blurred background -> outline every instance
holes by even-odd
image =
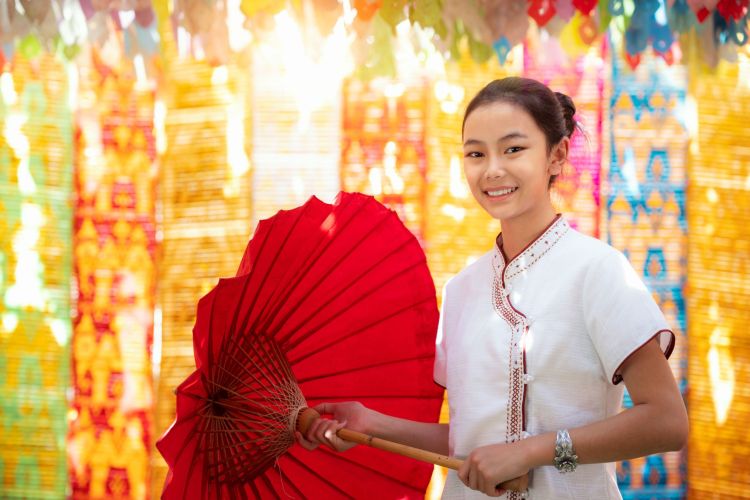
[[[313,194],[329,202],[339,190],[368,192],[397,211],[424,246],[438,291],[449,277],[489,249],[500,227],[478,208],[463,181],[460,121],[467,102],[488,81],[510,75],[531,76],[574,98],[586,135],[575,136],[570,163],[554,189],[555,202],[577,228],[624,251],[642,274],[679,338],[670,362],[690,410],[691,436],[686,450],[617,464],[624,499],[750,498],[750,446],[746,426],[750,418],[750,264],[750,131],[750,53],[747,0],[0,0],[0,498],[158,498],[167,470],[153,443],[174,419],[174,389],[194,368],[191,334],[197,300],[222,277],[233,275],[258,220],[300,204]],[[436,468],[427,498],[439,498],[443,474]]]

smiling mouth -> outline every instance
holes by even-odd
[[[514,188],[509,188],[490,191],[485,191],[485,195],[486,194],[493,197],[502,196],[510,194],[514,192],[519,188],[517,187],[512,187]]]

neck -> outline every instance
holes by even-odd
[[[551,204],[542,209],[522,217],[504,220],[501,220],[502,236],[502,249],[508,261],[512,260],[545,231],[555,219],[557,214]]]

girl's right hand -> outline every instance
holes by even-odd
[[[340,452],[353,448],[357,444],[343,440],[336,435],[337,431],[345,427],[354,431],[366,433],[368,428],[367,423],[370,410],[358,402],[346,402],[342,403],[324,403],[312,408],[321,414],[321,418],[314,420],[304,436],[298,430],[295,435],[300,445],[309,450],[313,450],[321,444],[326,445]]]

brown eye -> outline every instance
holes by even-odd
[[[511,154],[519,152],[525,149],[525,148],[517,146],[507,148],[505,152]]]

